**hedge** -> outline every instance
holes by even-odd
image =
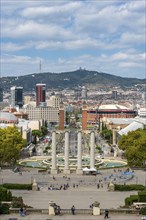
[[[19,208],[24,206],[22,197],[13,197],[12,200],[12,207],[15,208]]]
[[[139,184],[140,185],[136,184],[125,185],[121,185],[115,184],[115,191],[142,191],[146,188],[144,186]]]
[[[146,202],[146,191],[142,191],[144,192],[138,192],[139,200],[141,202]]]
[[[45,168],[41,168],[43,169],[39,169],[38,172],[47,172],[47,169]]]
[[[22,190],[32,190],[32,184],[22,184],[8,183],[4,183],[3,186],[4,187],[8,189]]]
[[[138,195],[130,195],[130,197],[125,198],[125,206],[128,207],[126,206],[130,206],[135,202],[146,202],[146,191],[142,191],[144,192],[138,192]],[[146,211],[146,207],[144,207],[143,212],[145,212]]]
[[[0,214],[9,214],[9,211],[10,205],[6,204],[0,204]]]
[[[12,199],[12,193],[11,192],[6,189],[8,188],[0,187],[0,201],[11,201]]]
[[[138,195],[130,195],[130,197],[125,198],[125,206],[127,207],[131,206],[134,202],[138,202],[139,200],[139,199]]]
[[[142,207],[140,211],[140,214],[145,215],[146,215],[146,206],[144,207]]]

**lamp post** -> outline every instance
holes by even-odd
[[[136,177],[136,186],[138,183],[138,177]]]
[[[0,179],[1,183],[0,183],[3,187],[3,181],[2,172],[2,168],[0,166]]]
[[[143,171],[145,171],[145,175],[144,179],[145,185],[145,191],[146,189],[146,169]]]

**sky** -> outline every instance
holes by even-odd
[[[146,0],[63,0],[5,0],[1,0],[1,5],[0,9],[1,15],[1,59],[0,72],[2,76],[14,76],[27,75],[32,73],[47,72],[52,72],[57,73],[78,70],[80,67],[84,69],[108,73],[123,77],[127,77],[146,78]]]

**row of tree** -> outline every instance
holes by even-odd
[[[128,162],[129,166],[146,166],[146,130],[137,129],[139,130],[128,132],[128,134],[126,135],[122,135],[118,143],[120,149],[122,149],[125,153],[126,158]]]
[[[20,132],[17,127],[12,127],[8,126],[7,128],[0,128],[0,166],[4,165],[5,164],[14,165],[19,158],[20,156],[20,152],[22,148],[26,146],[26,142],[22,137],[21,133]]]
[[[44,136],[48,134],[48,130],[46,126],[42,126],[41,128],[41,132],[40,130],[32,130],[33,142],[35,145],[37,142],[37,138],[43,137]]]
[[[18,129],[17,127],[11,127],[9,126],[5,128],[0,128],[0,166],[5,165],[9,165],[13,166],[20,157],[20,153],[22,148],[26,147],[27,143],[26,144],[26,140],[23,139],[21,133]],[[37,137],[41,137],[46,135],[48,132],[47,128],[45,126],[41,126],[41,131],[37,130],[33,130],[32,133],[32,134],[34,137],[34,141],[36,144],[36,141]]]

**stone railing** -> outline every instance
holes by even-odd
[[[119,214],[117,213],[126,214],[138,214],[138,211],[135,209],[128,209],[120,208],[118,209],[109,209],[109,212],[113,214]],[[48,209],[41,209],[31,208],[27,208],[27,212],[31,214],[31,213],[40,214],[49,214]],[[92,209],[76,209],[76,214],[87,215],[92,215],[93,212]],[[61,209],[61,215],[71,215],[71,210],[69,209]],[[19,208],[10,208],[10,213],[19,213]],[[100,209],[101,216],[102,215],[103,215],[105,210],[104,209]]]

